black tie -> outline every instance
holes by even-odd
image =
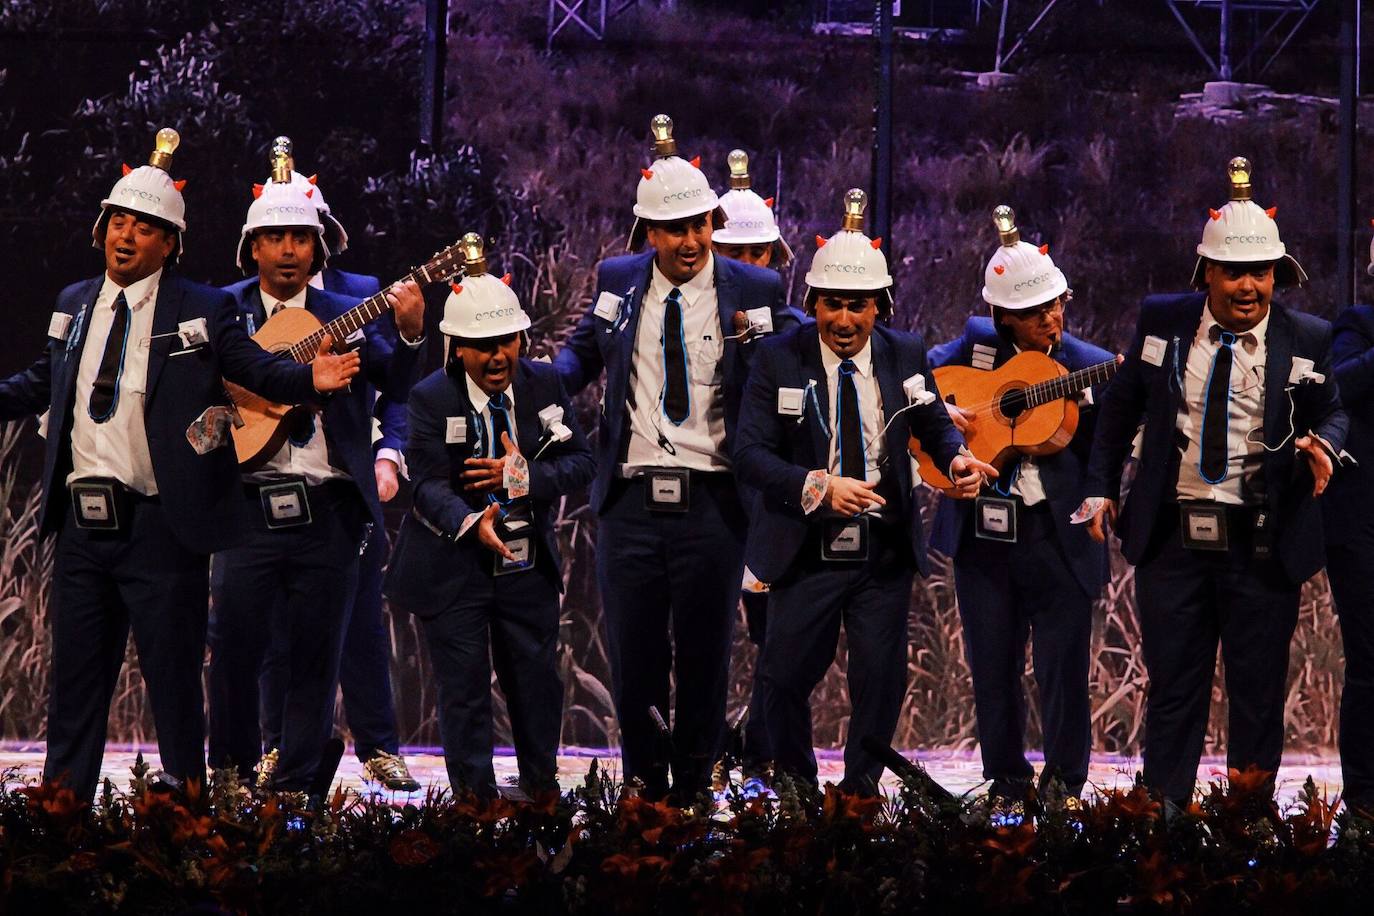
[[[839,373],[837,407],[840,438],[840,476],[866,481],[865,457],[862,439],[862,427],[857,389],[853,377],[857,369],[853,361],[846,358],[840,365]]]
[[[510,402],[503,391],[493,396],[489,400],[488,406],[491,418],[492,433],[491,458],[502,458],[506,453],[501,434],[511,434],[509,412]]]
[[[1237,336],[1229,331],[1220,331],[1219,345],[1213,359],[1208,380],[1201,438],[1201,456],[1199,468],[1202,479],[1211,484],[1217,484],[1225,480],[1228,472],[1228,434],[1230,383],[1233,360],[1233,346]]]
[[[90,398],[88,411],[91,418],[98,423],[107,422],[116,410],[119,378],[123,363],[128,333],[129,311],[125,294],[121,290],[113,303],[114,315]]]
[[[690,401],[687,376],[688,368],[679,289],[675,287],[665,300],[665,308],[662,345],[663,349],[665,385],[663,395],[663,410],[668,419],[676,425],[680,425],[688,418]]]

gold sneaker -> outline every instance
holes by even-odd
[[[363,765],[363,774],[366,779],[377,782],[387,789],[392,791],[415,792],[421,788],[420,783],[412,777],[404,760],[401,756],[391,754],[378,749]]]
[[[271,787],[274,774],[278,764],[280,754],[278,748],[273,748],[266,754],[262,756],[256,768],[257,772],[255,786],[258,790],[263,791]]]

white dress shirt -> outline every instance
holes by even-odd
[[[468,373],[464,372],[468,396],[473,407],[483,423],[483,438],[484,448],[482,457],[493,458],[496,442],[493,430],[490,402],[491,398],[473,379]],[[516,427],[515,403],[513,385],[508,385],[504,392],[508,402],[507,411],[509,421],[511,441],[518,447],[519,443]]]
[[[704,471],[727,471],[731,465],[725,449],[725,406],[722,365],[724,342],[714,281],[714,258],[709,252],[704,268],[688,282],[676,286],[653,264],[651,283],[643,298],[631,369],[629,405],[630,435],[624,472],[628,477],[649,466],[683,467]],[[689,379],[690,415],[681,425],[675,425],[664,415],[661,400],[665,384],[662,346],[665,301],[674,288],[680,289],[684,339],[686,343]]]
[[[866,480],[872,482],[880,481],[887,454],[885,437],[880,435],[884,425],[881,397],[872,363],[872,342],[871,337],[859,352],[851,358],[857,370],[853,377],[857,393],[861,420],[861,435],[866,448],[865,455]],[[840,474],[839,457],[840,434],[837,420],[839,415],[840,367],[843,360],[822,341],[820,348],[823,368],[825,372],[831,401],[829,408],[830,442],[828,461],[829,473]]]
[[[1220,327],[1208,306],[1205,310],[1189,352],[1184,372],[1183,396],[1177,416],[1176,427],[1187,441],[1180,464],[1176,494],[1179,499],[1215,501],[1230,504],[1255,503],[1260,497],[1250,486],[1261,468],[1264,454],[1263,444],[1264,390],[1266,352],[1265,339],[1269,315],[1247,333],[1239,334],[1231,349],[1233,354],[1228,407],[1227,475],[1219,484],[1210,484],[1202,478],[1199,466],[1201,454],[1201,430],[1206,401],[1206,389],[1214,356],[1220,347],[1219,341],[1212,340],[1211,327]]]
[[[348,479],[348,475],[342,470],[330,465],[322,410],[312,413],[314,428],[312,436],[303,446],[296,446],[288,439],[268,462],[243,478],[249,482],[262,483],[289,477],[303,477],[308,485],[315,486],[334,479]],[[280,308],[305,308],[308,288],[303,288],[286,301],[276,299],[264,289],[260,290],[268,319]],[[303,405],[302,410],[310,410]]]
[[[144,406],[151,335],[161,269],[122,290],[107,274],[94,304],[82,351],[75,384],[71,444],[73,466],[66,483],[88,477],[114,478],[137,493],[152,497],[158,493],[145,429]],[[122,368],[117,376],[114,415],[99,424],[89,414],[90,398],[114,319],[114,303],[121,290],[130,309]],[[73,327],[70,333],[80,333],[79,328]]]
[[[1023,505],[1032,506],[1043,502],[1046,498],[1042,480],[1034,456],[1022,454],[1019,464],[1007,466],[1016,468],[1016,477],[1008,492],[1019,497]],[[1022,347],[1012,344],[1017,355],[1023,352]]]

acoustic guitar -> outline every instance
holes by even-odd
[[[344,352],[347,338],[392,308],[383,289],[325,324],[304,308],[281,308],[251,338],[269,352],[282,354],[299,363],[307,363],[314,359],[326,333],[332,338],[334,352]],[[260,466],[273,457],[285,442],[297,412],[310,410],[309,406],[277,404],[225,379],[224,384],[242,422],[236,421],[231,431],[240,466],[250,470]],[[464,254],[457,243],[436,254],[423,266],[406,275],[400,282],[414,281],[422,286],[447,280],[461,271]]]
[[[932,371],[937,387],[946,402],[974,413],[964,437],[973,456],[1001,470],[1018,455],[1048,455],[1062,450],[1072,439],[1079,419],[1078,404],[1071,398],[1092,385],[1111,379],[1118,367],[1115,358],[1071,373],[1045,353],[1024,351],[992,371],[953,365],[938,368]],[[919,461],[919,475],[929,486],[947,493],[953,489],[952,483],[914,436],[909,441],[910,453]]]

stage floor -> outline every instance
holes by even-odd
[[[1322,792],[1333,797],[1341,791],[1340,762],[1333,757],[1294,754],[1286,757],[1278,779],[1278,793],[1281,804],[1286,804],[1298,793],[1309,774]],[[957,793],[982,790],[981,766],[976,753],[930,751],[908,754],[921,762],[935,781]],[[411,771],[424,788],[418,793],[381,793],[398,801],[421,801],[427,788],[447,788],[448,782],[442,757],[436,748],[408,748],[403,751]],[[558,758],[560,782],[565,789],[580,785],[593,758],[615,774],[620,763],[615,749],[565,747]],[[1094,757],[1089,779],[1090,785],[1103,789],[1129,786],[1141,763],[1138,758],[1102,757]],[[0,743],[0,768],[18,767],[24,776],[37,778],[41,773],[44,751],[42,743]],[[111,746],[105,754],[102,773],[122,789],[127,786],[138,748]],[[339,767],[338,780],[345,788],[362,793],[375,791],[373,786],[363,780],[361,765],[349,750]],[[817,752],[822,782],[839,782],[844,770],[839,751],[821,750]],[[504,784],[515,780],[516,764],[511,749],[499,749],[495,764],[498,781]],[[1199,768],[1198,782],[1204,785],[1225,775],[1225,759],[1207,757]],[[142,748],[145,759],[154,769],[159,764],[156,748]],[[883,785],[890,789],[898,783],[890,772],[884,772]],[[1038,769],[1041,759],[1031,757]]]

